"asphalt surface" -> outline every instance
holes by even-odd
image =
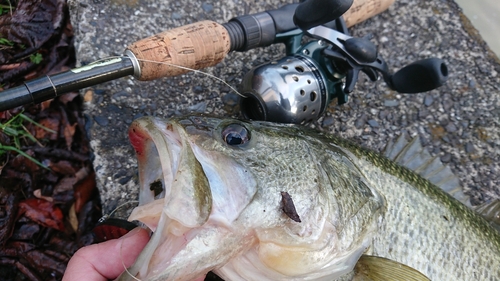
[[[437,57],[446,61],[449,71],[449,81],[441,88],[426,93],[406,95],[389,90],[383,81],[371,82],[366,76],[362,75],[348,103],[342,106],[330,105],[325,115],[312,125],[321,130],[329,131],[378,151],[382,150],[388,141],[394,139],[405,130],[410,136],[419,136],[425,148],[449,165],[462,182],[466,193],[471,196],[473,205],[500,197],[500,137],[499,62],[454,1],[446,0],[396,0],[389,10],[351,28],[350,32],[355,36],[371,35],[380,53],[393,71],[418,59]],[[144,115],[150,115],[166,117],[194,112],[201,112],[224,116],[238,117],[237,96],[226,86],[203,75],[191,73],[144,83],[128,77],[101,84],[82,91],[87,102],[88,130],[94,152],[94,165],[104,207],[104,212],[108,212],[120,204],[137,198],[137,167],[134,153],[127,139],[127,130],[132,120]],[[77,59],[81,65],[113,55],[121,55],[129,43],[165,30],[206,19],[223,23],[236,16],[276,8],[288,2],[235,0],[200,2],[196,1],[94,0],[69,0],[71,14],[77,40]],[[283,46],[272,46],[243,53],[230,53],[221,64],[204,70],[222,79],[236,87],[246,72],[254,66],[284,57]]]

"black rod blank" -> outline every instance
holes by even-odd
[[[126,76],[134,74],[134,67],[131,59],[125,55],[118,57],[113,57],[101,60],[87,65],[54,75],[46,76],[25,82],[23,85],[0,92],[0,111],[8,110],[16,107],[33,103],[39,103],[56,97],[66,93],[79,90],[83,88],[91,86]]]

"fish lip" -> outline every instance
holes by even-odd
[[[132,212],[128,220],[139,220],[153,231],[151,239],[137,260],[136,264],[128,271],[134,276],[139,273],[143,277],[146,271],[152,266],[151,262],[155,253],[155,249],[161,245],[167,240],[178,239],[194,230],[171,218],[165,212],[165,205],[170,193],[175,176],[178,170],[179,160],[182,150],[191,149],[183,145],[181,133],[182,127],[174,122],[168,122],[152,117],[142,117],[132,123],[129,130],[129,139],[135,150],[138,163],[139,179],[139,205]],[[181,243],[172,243],[182,245],[163,256],[162,261],[168,261],[186,246]],[[155,193],[151,185],[161,181],[162,191]],[[152,221],[147,218],[146,213],[154,211],[158,214]],[[166,238],[161,236],[167,232]]]
[[[151,117],[145,117],[137,119],[133,122],[129,130],[129,139],[136,152],[138,164],[140,189],[139,194],[139,206],[147,204],[155,200],[164,198],[169,196],[169,190],[168,186],[172,184],[174,176],[177,172],[179,160],[178,159],[182,149],[186,149],[182,144],[181,137],[178,132],[179,128],[171,123],[162,126],[158,119]],[[152,185],[156,182],[162,182],[162,190],[155,195]]]
[[[203,225],[211,214],[212,195],[209,183],[202,166],[196,157],[190,135],[185,130],[184,126],[176,120],[167,120],[151,117],[143,117],[133,122],[129,131],[130,141],[136,151],[138,163],[140,189],[139,194],[139,204],[138,209],[144,210],[142,218],[147,218],[149,212],[149,227],[154,230],[160,215],[166,215],[171,219],[180,223],[183,227],[191,228]],[[155,212],[156,216],[151,216],[151,211]],[[134,218],[140,220],[141,215]]]

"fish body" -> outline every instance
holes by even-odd
[[[348,280],[362,254],[381,257],[403,264],[421,273],[431,280],[498,280],[500,276],[500,235],[475,213],[417,174],[377,154],[339,138],[299,126],[192,116],[168,120],[146,117],[134,121],[128,134],[138,157],[140,184],[140,203],[129,219],[142,221],[154,231],[152,238],[135,263],[119,280],[134,280],[130,274],[142,280],[201,280],[209,270],[228,280]]]

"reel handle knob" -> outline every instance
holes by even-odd
[[[445,83],[448,77],[448,68],[443,60],[436,58],[428,58],[430,59],[419,60],[408,65],[396,72],[390,79],[390,87],[400,93],[417,93],[429,91],[441,86]]]
[[[295,11],[293,19],[296,26],[303,30],[307,30],[314,27],[327,23],[336,19],[340,17],[350,8],[353,3],[353,0],[306,0],[298,5]]]

